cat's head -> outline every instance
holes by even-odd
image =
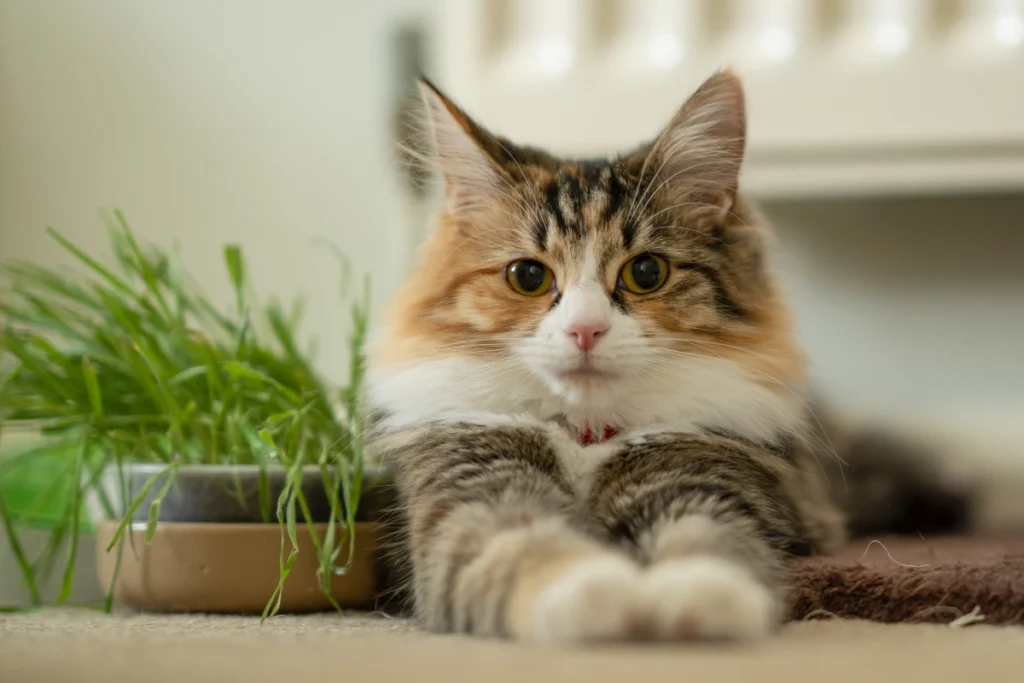
[[[438,406],[450,399],[444,394],[474,384],[466,400],[483,409],[493,408],[484,393],[500,393],[509,409],[539,401],[547,410],[575,415],[581,420],[628,420],[637,410],[658,411],[645,400],[671,405],[679,391],[686,401],[708,401],[721,392],[736,394],[752,383],[771,393],[784,393],[801,379],[803,360],[791,337],[787,312],[765,262],[765,231],[761,220],[737,191],[745,143],[746,118],[742,85],[732,72],[720,72],[697,90],[653,142],[615,160],[571,161],[512,143],[489,133],[430,84],[422,85],[437,161],[445,182],[444,206],[413,274],[395,301],[389,326],[373,358],[374,366],[396,370],[426,365],[450,370],[408,376],[436,386]]]

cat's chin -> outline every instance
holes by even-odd
[[[592,367],[581,367],[563,372],[559,375],[564,381],[580,380],[584,381],[595,380],[610,380],[616,378],[615,374],[604,370],[600,370]]]
[[[556,377],[558,383],[569,389],[577,391],[583,391],[606,388],[618,379],[618,375],[614,373],[589,367],[582,367],[558,373]]]

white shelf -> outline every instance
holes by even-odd
[[[751,124],[746,186],[751,193],[769,196],[1024,188],[1024,3],[1020,0],[965,0],[957,4],[935,0],[733,0],[621,0],[604,4],[583,0],[544,0],[542,12],[534,0],[441,0],[438,27],[440,81],[482,123],[512,138],[571,155],[608,154],[628,148],[654,134],[698,83],[722,65],[733,65],[746,80]]]

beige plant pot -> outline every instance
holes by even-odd
[[[163,487],[166,465],[129,464],[121,477],[113,467],[106,472],[105,491],[117,517],[154,476],[158,480],[135,511],[117,569],[118,547],[107,551],[121,520],[105,518],[97,524],[97,577],[106,591],[114,580],[114,598],[117,603],[152,611],[184,611],[261,614],[279,582],[283,531],[277,522],[266,523],[267,511],[260,508],[261,473],[255,466],[182,466],[164,493],[152,543],[144,543],[150,502]],[[346,574],[331,576],[330,594],[342,608],[372,608],[379,574],[376,563],[384,533],[379,521],[390,504],[391,488],[379,473],[367,475],[356,519],[355,551],[349,562],[343,526],[337,529],[335,545],[343,550],[334,565],[348,567]],[[320,564],[309,526],[300,521],[297,531],[298,557],[286,580],[280,606],[280,612],[307,612],[333,608],[320,586]],[[319,539],[324,539],[331,509],[319,468],[304,470],[301,485]],[[279,468],[264,473],[265,499],[276,502],[285,485],[285,471]]]
[[[281,528],[275,524],[233,524],[160,522],[150,545],[145,544],[145,524],[136,522],[131,527],[131,538],[126,540],[114,588],[115,602],[150,611],[171,612],[262,613],[278,582],[281,547]],[[356,523],[355,551],[347,573],[331,577],[330,593],[343,608],[373,608],[376,592],[375,556],[381,540],[381,529],[373,523]],[[318,558],[307,527],[300,526],[298,536],[299,554],[284,587],[280,612],[306,612],[328,610],[333,608],[320,587]],[[96,534],[98,577],[103,586],[109,586],[114,577],[118,552],[116,547],[108,553],[106,549],[115,535],[118,525],[117,521],[104,521],[99,524]],[[321,539],[326,530],[326,523],[315,527]],[[349,558],[344,551],[336,562],[343,566]]]

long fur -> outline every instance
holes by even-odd
[[[422,89],[445,187],[445,205],[414,273],[397,297],[370,354],[368,399],[374,419],[370,445],[395,473],[415,610],[435,630],[554,641],[760,637],[770,632],[781,620],[786,590],[785,558],[790,554],[829,550],[843,540],[843,517],[829,495],[822,465],[834,459],[806,404],[804,357],[793,339],[790,316],[767,262],[767,224],[737,190],[745,133],[743,94],[737,77],[723,71],[699,89],[655,141],[615,160],[569,161],[510,143],[487,132],[428,83]],[[670,266],[665,285],[641,296],[623,288],[620,275],[633,256],[656,253]],[[508,285],[508,266],[525,257],[550,267],[555,287],[526,297]],[[600,325],[601,339],[585,354],[574,344],[572,328],[581,321]],[[595,444],[583,436],[608,427],[612,437]]]

